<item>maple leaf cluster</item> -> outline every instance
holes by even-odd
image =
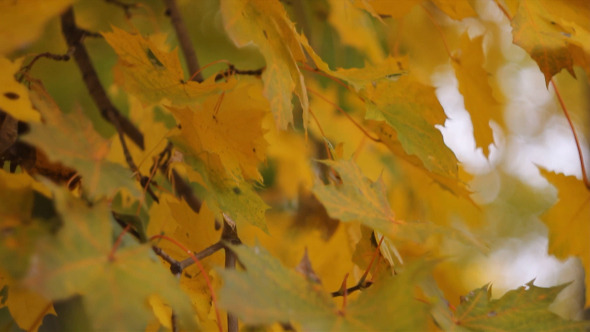
[[[0,1],[0,328],[33,331],[59,330],[176,331],[246,329],[324,331],[439,330],[586,330],[583,309],[590,304],[590,184],[584,162],[590,103],[590,2],[583,0],[301,0],[105,1],[71,0]],[[532,282],[494,297],[487,275],[473,275],[474,266],[508,239],[523,239],[536,232],[547,234],[547,253],[561,259],[578,257],[585,275],[577,307],[558,311],[551,304],[574,284],[541,287]],[[548,182],[541,191],[508,173],[505,164],[518,159],[502,143],[515,137],[540,138],[554,120],[564,123],[582,178],[540,166],[533,169]],[[443,134],[452,120],[437,77],[444,74],[452,78],[473,127],[472,150],[488,163],[487,172],[469,166]],[[553,116],[538,114],[537,125],[513,124],[511,111],[528,103],[512,90],[523,91],[501,75],[516,75],[532,67],[550,99]],[[494,175],[496,190],[477,184]]]

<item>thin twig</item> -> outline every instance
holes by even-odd
[[[176,0],[164,0],[173,25],[180,45],[190,73],[194,73],[199,71],[199,62],[194,47],[187,29],[182,18],[180,11],[176,3]],[[200,72],[192,78],[194,81],[201,82],[203,81],[203,77]]]
[[[70,48],[66,54],[56,54],[48,52],[41,53],[36,55],[30,62],[29,64],[25,66],[20,69],[21,77],[20,75],[19,81],[22,81],[26,74],[27,73],[31,70],[33,66],[38,60],[42,58],[46,58],[51,59],[57,61],[69,61],[72,53],[73,49]]]
[[[143,134],[126,118],[122,116],[117,108],[112,103],[108,97],[105,90],[98,77],[85,46],[82,41],[86,33],[76,25],[73,8],[69,7],[61,16],[62,32],[66,40],[68,46],[73,49],[73,56],[80,70],[84,82],[91,96],[98,108],[103,118],[115,125],[116,129],[121,131],[126,135],[137,145],[143,150],[144,144]]]

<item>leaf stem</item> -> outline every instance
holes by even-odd
[[[583,154],[580,142],[573,123],[564,102],[558,89],[553,79],[550,80],[560,105],[567,120],[572,133],[573,134],[577,150],[581,167],[583,181],[586,187],[586,188],[590,190],[590,182],[587,175]]]
[[[347,281],[349,274],[347,272],[342,283],[340,291],[341,291],[343,299],[342,306],[339,312],[339,313],[341,316],[345,316],[346,305],[347,305],[348,290],[346,286]]]
[[[223,332],[221,323],[220,312],[218,305],[217,297],[215,293],[208,275],[200,261],[194,254],[178,241],[172,238],[162,234],[151,236],[149,240],[152,241],[156,239],[163,239],[173,243],[179,248],[188,254],[197,266],[205,279],[207,285],[211,293],[211,297],[213,302],[216,314],[218,328],[219,332]]]
[[[175,0],[164,0],[170,16],[172,25],[173,25],[180,45],[190,73],[196,73],[196,75],[192,75],[191,79],[198,82],[203,82],[203,77],[199,69],[199,62],[192,42],[185,24]]]

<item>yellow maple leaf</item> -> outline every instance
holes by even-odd
[[[297,198],[300,188],[310,189],[313,181],[313,173],[309,158],[312,156],[309,145],[301,135],[288,131],[279,131],[271,129],[269,133],[266,137],[269,141],[268,156],[270,160],[275,160],[277,164],[276,177],[276,184],[281,189],[284,196],[288,199],[293,199]]]
[[[28,122],[40,122],[40,115],[37,111],[33,109],[29,98],[29,94],[27,88],[16,81],[13,75],[20,69],[22,62],[22,58],[12,62],[6,58],[0,57],[0,109],[17,119]]]
[[[21,328],[27,331],[37,332],[43,321],[42,318],[48,314],[57,315],[53,305],[48,299],[33,291],[25,288],[20,285],[14,280],[0,272],[0,289],[7,287],[8,289],[4,302],[0,303],[0,308],[7,307],[14,321]]]
[[[434,4],[442,11],[446,14],[453,19],[457,20],[461,20],[468,17],[472,17],[477,15],[472,6],[469,0],[433,0]]]
[[[585,186],[583,182],[574,176],[568,176],[548,171],[541,168],[541,173],[558,191],[558,200],[553,207],[542,215],[542,219],[549,229],[549,253],[561,259],[565,259],[571,256],[576,256],[580,258],[585,269],[586,273],[585,281],[587,285],[590,283],[590,243],[587,239],[590,234],[590,191]],[[586,286],[586,306],[590,304],[590,288]]]
[[[158,104],[164,100],[169,101],[165,104],[180,105],[191,104],[200,100],[210,94],[230,88],[235,82],[231,79],[217,83],[214,76],[201,83],[194,81],[186,81],[178,55],[177,48],[170,52],[162,47],[162,35],[157,35],[147,38],[139,34],[132,34],[113,26],[113,32],[102,33],[105,39],[119,56],[119,60],[115,68],[115,79],[116,83],[148,105]]]
[[[300,44],[294,25],[289,19],[281,3],[276,1],[256,0],[221,0],[221,7],[225,28],[237,46],[242,47],[253,42],[260,50],[266,61],[266,67],[262,77],[264,84],[264,95],[269,99],[271,108],[278,128],[283,130],[293,123],[292,106],[291,100],[293,91],[298,95],[303,112],[303,122],[306,127],[308,120],[308,99],[302,74],[297,66],[297,62],[304,62],[306,59]]]
[[[556,22],[562,12],[563,7],[570,6],[581,12],[590,14],[590,8],[588,2],[584,1],[520,0],[518,8],[511,22],[513,29],[513,42],[521,47],[535,60],[545,77],[547,86],[552,77],[563,69],[567,69],[574,77],[573,66],[573,59],[568,49],[568,31],[561,28]],[[583,19],[587,21],[587,16]]]
[[[76,0],[54,0],[50,1],[42,0],[9,1],[5,0],[0,2],[0,54],[4,55],[20,48],[28,45],[40,37],[43,32],[43,28],[48,21],[62,12]]]
[[[354,2],[355,6],[366,10],[374,16],[379,18],[379,15],[388,16],[399,19],[406,15],[414,6],[422,2],[424,0],[399,0],[395,1],[383,0],[355,0]]]
[[[471,40],[466,32],[461,38],[459,51],[455,54],[455,58],[452,62],[458,82],[459,90],[463,96],[465,107],[469,112],[472,120],[475,140],[477,147],[481,147],[485,156],[489,156],[489,145],[494,143],[493,133],[489,123],[491,119],[503,126],[502,106],[494,96],[492,89],[487,79],[490,76],[483,67],[484,63],[484,55],[482,46],[483,40],[483,36],[479,36]]]
[[[262,97],[261,84],[254,80],[249,82],[240,83],[234,90],[228,92],[223,96],[212,96],[206,99],[201,105],[197,105],[194,109],[188,108],[169,108],[181,124],[180,137],[190,148],[193,154],[197,156],[204,152],[212,153],[218,155],[224,168],[230,176],[237,180],[242,178],[263,181],[258,169],[259,163],[265,160],[267,145],[262,127],[262,121],[269,108],[268,102]]]
[[[328,20],[330,24],[337,31],[342,43],[353,47],[365,53],[370,61],[374,63],[381,61],[384,57],[384,53],[377,36],[374,24],[366,13],[359,9],[353,6],[352,2],[337,0],[330,0],[330,9]]]
[[[407,73],[406,70],[408,61],[406,57],[395,57],[389,56],[374,64],[367,64],[361,68],[339,68],[335,70],[330,69],[329,65],[317,54],[309,44],[305,36],[301,35],[299,37],[304,48],[314,62],[318,69],[332,76],[340,79],[351,85],[357,91],[378,83],[378,82],[395,80],[402,75]]]

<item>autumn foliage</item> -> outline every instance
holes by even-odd
[[[590,183],[584,163],[590,130],[590,2],[583,0],[209,0],[194,1],[0,0],[0,285],[0,328],[4,331],[95,330],[99,331],[294,330],[312,331],[481,330],[588,330],[583,311],[590,303]],[[532,237],[547,239],[546,253],[559,259],[577,258],[573,264],[586,274],[574,283],[553,282],[542,287],[535,279],[497,293],[492,275],[506,266],[484,264],[486,257],[505,249],[510,241],[527,244]],[[570,150],[568,169],[559,166],[560,156],[529,160],[515,145],[559,139]],[[554,300],[569,289],[573,305],[558,307]],[[454,117],[462,117],[468,129],[453,133]]]

